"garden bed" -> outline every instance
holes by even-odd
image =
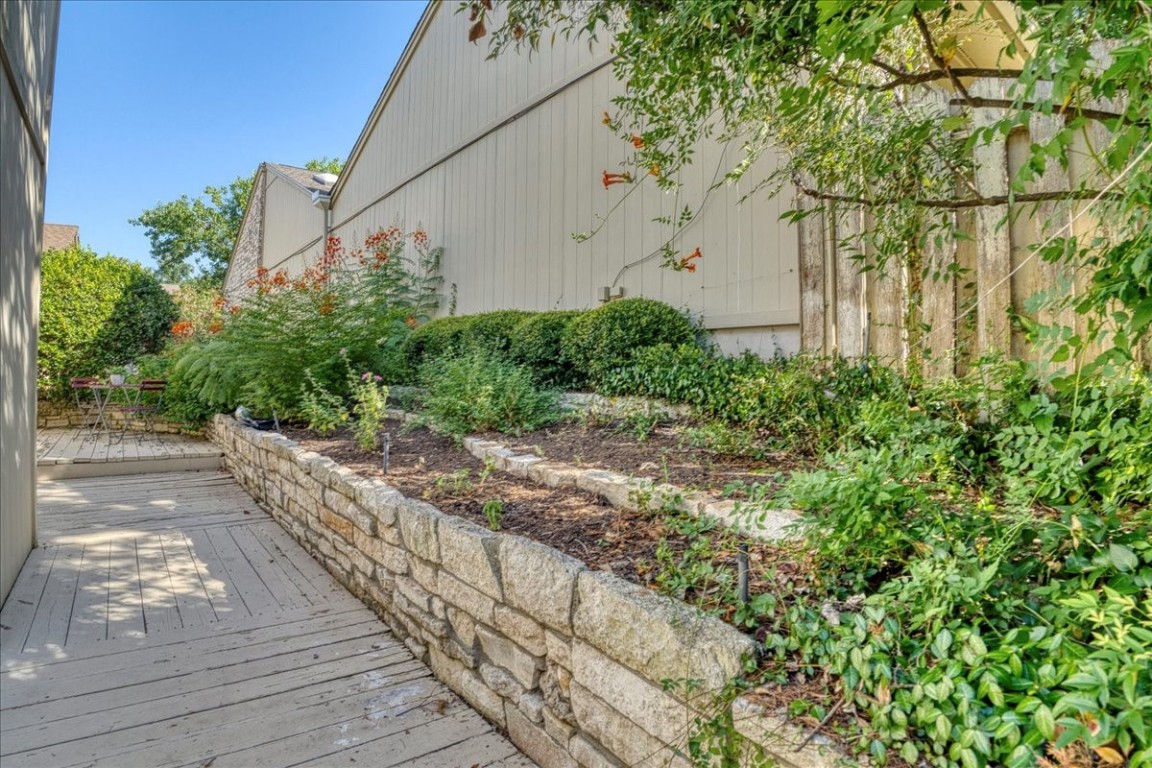
[[[573,487],[551,487],[504,471],[476,457],[458,442],[421,426],[413,427],[392,419],[383,426],[391,437],[388,472],[383,471],[381,453],[363,451],[347,429],[323,437],[300,427],[284,427],[283,435],[365,477],[380,479],[410,498],[426,500],[444,512],[543,543],[584,562],[590,568],[610,572],[637,584],[666,590],[731,615],[734,606],[709,592],[717,589],[717,580],[730,587],[736,581],[738,543],[743,541],[748,548],[752,594],[769,590],[776,586],[760,578],[772,563],[777,578],[796,574],[789,552],[779,546],[732,535],[706,522],[698,526],[656,510],[618,508],[598,494]],[[736,482],[769,482],[777,469],[770,462],[727,456],[685,445],[684,425],[661,425],[640,439],[615,424],[584,425],[567,422],[515,438],[497,433],[480,436],[500,441],[516,454],[533,455],[583,468],[608,470],[690,490],[701,489],[717,493]],[[659,563],[680,564],[694,544],[699,547],[702,536],[708,540],[708,574],[671,574]],[[486,513],[485,504],[498,503],[499,512]]]
[[[224,451],[227,466],[256,499],[337,578],[382,615],[418,658],[428,661],[436,675],[511,736],[515,743],[542,766],[688,766],[683,750],[704,731],[697,719],[719,717],[730,726],[711,734],[728,742],[738,732],[747,738],[740,750],[756,744],[786,766],[832,766],[823,734],[803,746],[804,732],[748,699],[716,698],[755,656],[755,641],[719,620],[522,537],[492,532],[409,497],[387,484],[365,477],[280,435],[244,428],[229,417],[217,416],[210,436]]]

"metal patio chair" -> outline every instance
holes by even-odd
[[[140,382],[137,395],[134,401],[119,408],[124,418],[121,439],[125,436],[131,423],[135,419],[141,419],[144,423],[144,432],[155,436],[154,415],[161,409],[163,394],[168,384],[166,380],[145,379]]]
[[[100,381],[94,377],[72,377],[70,381],[77,410],[83,418],[83,422],[81,426],[88,429],[89,434],[94,436],[100,423],[100,402],[98,396],[91,387]]]

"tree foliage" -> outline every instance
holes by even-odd
[[[881,268],[895,263],[927,278],[957,272],[956,263],[931,261],[958,235],[957,212],[995,205],[1078,200],[1104,228],[1050,226],[1051,236],[1034,255],[1090,273],[1089,288],[1068,301],[1092,319],[1090,336],[1112,340],[1111,358],[1132,356],[1152,329],[1152,133],[1152,6],[1143,0],[1119,0],[1091,4],[1021,0],[1008,4],[938,0],[863,0],[847,3],[806,0],[767,3],[742,0],[597,0],[578,4],[555,0],[510,0],[493,11],[491,2],[462,3],[471,23],[470,40],[489,35],[491,55],[545,44],[550,37],[611,36],[615,76],[626,86],[606,124],[634,147],[622,178],[673,188],[701,138],[712,137],[742,147],[742,156],[726,177],[734,181],[759,164],[768,194],[796,189],[808,200],[793,216],[866,209],[872,223],[862,240]],[[1048,137],[1034,141],[1004,196],[975,184],[975,154],[1038,119],[1055,120]],[[1074,167],[1072,189],[1038,192],[1033,183],[1048,171]],[[1062,357],[1082,350],[1091,339],[1063,333]],[[970,58],[967,45],[998,40],[995,56]]]
[[[151,273],[139,264],[113,256],[98,256],[92,251],[76,245],[65,250],[45,252],[41,268],[41,300],[38,348],[38,386],[44,396],[58,398],[69,398],[68,379],[74,376],[104,375],[108,368],[133,362],[142,355],[157,352],[163,345],[178,314],[177,306]]]
[[[151,244],[151,252],[158,265],[157,273],[161,280],[168,282],[184,282],[199,276],[214,284],[222,282],[251,195],[255,174],[248,176],[240,176],[225,186],[207,186],[201,196],[193,198],[186,194],[176,200],[160,203],[129,222],[144,227]],[[344,166],[341,160],[326,156],[306,162],[305,169],[339,174]]]

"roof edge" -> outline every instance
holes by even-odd
[[[429,0],[425,10],[413,31],[404,49],[357,139],[346,161],[342,173],[329,192],[334,205],[343,188],[345,180],[356,163],[398,84],[429,27],[443,4],[443,0]]]
[[[270,162],[266,162],[261,165],[274,174],[277,178],[285,180],[306,194],[311,196],[313,190],[299,181],[299,180],[280,170],[278,166],[283,164],[279,164]],[[311,173],[319,173],[306,168],[294,166],[285,166],[295,168],[299,170]],[[328,191],[330,192],[332,188],[330,187]]]

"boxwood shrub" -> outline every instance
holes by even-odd
[[[508,309],[489,312],[468,316],[466,327],[462,334],[464,351],[483,351],[499,354],[507,354],[511,348],[513,333],[518,324],[535,313],[523,310]]]
[[[660,344],[678,345],[692,342],[696,336],[696,329],[685,315],[667,304],[647,298],[629,298],[611,302],[575,318],[569,326],[562,339],[563,354],[572,364],[576,373],[594,385],[601,385],[613,370],[627,364],[638,350]]]
[[[418,369],[425,361],[446,357],[462,349],[464,333],[470,324],[470,316],[449,316],[435,319],[415,328],[402,343],[402,351],[412,369]]]
[[[567,388],[580,386],[583,382],[563,350],[562,339],[570,324],[585,311],[546,311],[532,314],[522,319],[512,331],[510,354],[515,361],[529,367],[540,382],[548,385]]]

